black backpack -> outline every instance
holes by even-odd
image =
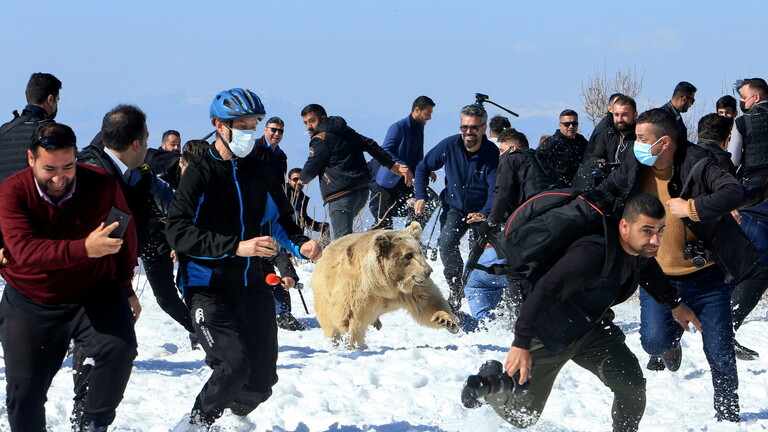
[[[611,268],[617,246],[614,221],[609,212],[613,207],[613,198],[595,189],[584,191],[569,189],[558,189],[543,192],[526,201],[510,217],[503,231],[496,235],[489,236],[488,241],[496,250],[499,257],[506,259],[506,263],[487,267],[473,263],[467,263],[468,270],[478,269],[494,274],[504,274],[512,281],[526,281],[529,288],[560,259],[571,245],[582,238],[597,235],[604,238],[607,250],[605,263],[599,279],[604,279]]]

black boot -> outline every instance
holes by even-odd
[[[734,341],[734,347],[737,359],[744,361],[751,361],[759,359],[759,353],[742,345],[735,340]]]
[[[88,424],[82,425],[79,432],[105,432],[109,429],[107,425],[98,425],[94,422],[88,422]]]

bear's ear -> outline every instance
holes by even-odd
[[[407,227],[404,230],[405,233],[410,235],[415,238],[419,241],[421,241],[422,232],[422,228],[420,224],[419,223],[414,221]]]
[[[376,252],[377,256],[382,257],[387,257],[392,250],[393,244],[387,236],[382,234],[377,234],[374,240],[374,245]]]

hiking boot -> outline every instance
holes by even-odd
[[[222,411],[212,412],[206,412],[200,408],[194,407],[191,412],[189,422],[190,425],[198,426],[202,428],[206,431],[210,431],[213,425],[220,416],[221,418]]]
[[[735,340],[734,341],[734,347],[737,359],[745,361],[751,361],[759,359],[759,353],[742,345]]]
[[[286,312],[277,315],[277,324],[279,328],[291,331],[301,331],[305,330],[304,326],[290,313]]]
[[[200,350],[200,344],[199,339],[196,334],[197,333],[191,332],[189,334],[189,338],[192,351],[193,350]]]
[[[666,369],[666,367],[663,362],[660,356],[655,356],[651,355],[646,366],[647,371],[648,370],[655,371],[662,371]]]
[[[680,368],[682,356],[682,350],[679,340],[671,348],[661,355],[661,359],[666,368],[672,372],[676,372]]]

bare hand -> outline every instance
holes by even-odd
[[[281,284],[286,291],[288,291],[295,286],[295,281],[292,277],[288,276],[282,278],[282,284]]]
[[[170,256],[172,260],[173,263],[177,263],[178,262],[178,258],[176,253],[175,250],[171,250],[170,252]]]
[[[520,377],[518,383],[521,385],[527,381],[530,375],[532,364],[531,355],[529,350],[515,347],[512,347],[508,352],[505,361],[505,369],[507,374],[511,377],[518,371],[520,372]]]
[[[466,221],[467,223],[471,223],[482,222],[486,220],[486,216],[481,213],[474,212],[476,213],[469,213],[467,216]]]
[[[732,210],[731,213],[732,217],[735,219],[738,224],[741,224],[741,218],[740,214],[738,210]]]
[[[0,248],[0,267],[4,267],[8,265],[9,264],[9,260],[6,258],[4,248]]]
[[[672,215],[680,219],[689,217],[688,210],[688,205],[687,200],[680,198],[673,198],[666,202],[668,206]]]
[[[138,321],[139,318],[142,310],[138,297],[135,294],[130,297],[128,297],[128,301],[133,313],[134,319],[134,321]]]
[[[435,172],[431,172],[429,176],[431,182],[433,182],[433,183],[437,181],[437,174]]]
[[[699,332],[703,333],[702,325],[699,320],[695,314],[687,305],[681,303],[671,311],[674,320],[686,331],[692,331],[689,326],[691,323]]]
[[[103,222],[92,232],[91,232],[85,240],[85,245],[88,257],[91,258],[98,258],[116,253],[120,250],[123,240],[119,238],[109,238],[109,234],[119,226],[119,222],[114,222],[108,226],[105,227]]]
[[[414,206],[413,206],[415,214],[418,216],[422,215],[426,203],[426,199],[420,199],[415,201]]]
[[[413,174],[411,170],[405,165],[399,163],[395,163],[390,169],[391,172],[399,176],[404,177],[405,185],[409,187],[413,185]]]
[[[322,249],[319,243],[315,240],[310,240],[300,246],[300,253],[304,256],[308,258],[313,262],[318,260],[322,255]]]
[[[239,242],[236,254],[237,256],[246,257],[270,257],[276,255],[276,251],[277,249],[275,240],[271,237],[267,236],[260,236],[262,237],[257,237],[244,241]]]

